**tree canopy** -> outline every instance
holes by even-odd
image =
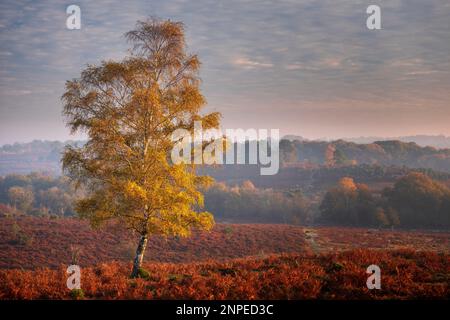
[[[88,191],[87,196],[77,202],[75,209],[81,216],[89,219],[94,226],[108,219],[119,219],[128,227],[141,235],[140,246],[145,247],[148,236],[156,234],[167,236],[171,235],[188,236],[192,227],[211,229],[215,220],[209,212],[197,210],[203,206],[203,196],[199,189],[210,182],[209,178],[196,175],[194,166],[172,163],[169,156],[174,144],[170,135],[177,129],[193,130],[193,121],[201,121],[204,129],[218,128],[220,115],[216,112],[201,116],[200,112],[206,101],[199,89],[200,80],[198,74],[200,64],[198,56],[186,53],[183,23],[153,19],[136,23],[136,28],[124,35],[131,45],[130,55],[121,61],[104,61],[98,66],[88,66],[81,74],[81,78],[66,82],[66,90],[62,98],[64,105],[64,114],[72,131],[85,131],[89,137],[87,143],[81,148],[67,147],[63,157],[63,167],[66,173],[77,182],[86,186]]]

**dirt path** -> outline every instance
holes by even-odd
[[[304,229],[305,240],[306,242],[310,247],[312,251],[316,254],[318,254],[322,252],[323,251],[321,247],[317,244],[316,239],[318,236],[318,235],[314,230],[308,229]]]

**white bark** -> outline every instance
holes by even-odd
[[[147,235],[142,235],[139,242],[134,260],[132,273],[130,277],[135,278],[138,276],[139,269],[141,268],[144,255],[147,244],[148,239]]]

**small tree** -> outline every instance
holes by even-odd
[[[184,28],[182,23],[150,19],[136,24],[136,29],[127,33],[126,38],[131,44],[131,55],[120,62],[108,61],[98,66],[88,66],[81,74],[81,78],[66,82],[66,90],[62,98],[64,103],[64,114],[73,132],[81,130],[87,132],[88,142],[81,148],[67,147],[63,157],[63,168],[72,179],[86,187],[88,194],[76,203],[75,208],[81,217],[88,218],[94,227],[109,219],[119,219],[124,225],[138,233],[140,237],[135,256],[131,277],[138,277],[149,235],[178,236],[188,236],[192,227],[210,229],[215,221],[209,212],[198,212],[203,204],[203,196],[199,190],[210,182],[210,178],[197,176],[193,165],[170,163],[170,153],[174,144],[171,140],[171,134],[177,129],[193,130],[193,121],[202,121],[203,129],[218,128],[220,115],[216,112],[201,117],[200,111],[205,101],[199,90],[198,68],[200,64],[196,55],[188,55],[185,51]]]
[[[376,209],[375,214],[376,219],[379,227],[386,227],[390,225],[389,221],[388,217],[387,217],[384,209],[379,207],[379,208]]]
[[[17,186],[15,186],[8,189],[8,196],[10,204],[16,209],[17,209],[25,213],[26,213],[32,209],[34,200],[34,195],[32,191],[28,188],[21,187]]]

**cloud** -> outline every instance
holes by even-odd
[[[410,75],[414,76],[419,75],[428,75],[438,73],[440,72],[437,70],[421,70],[419,71],[415,71],[406,73],[406,75]]]
[[[254,60],[248,59],[250,58],[241,57],[241,58],[234,59],[232,63],[237,66],[243,67],[244,69],[248,69],[267,68],[272,68],[273,66],[273,64],[272,63],[262,62]]]
[[[218,108],[223,112],[225,124],[248,125],[240,123],[241,119],[253,119],[252,126],[264,125],[275,119],[283,119],[287,128],[306,125],[303,119],[304,112],[315,112],[329,122],[344,117],[339,111],[351,105],[352,112],[365,116],[364,108],[374,110],[377,103],[381,108],[408,109],[412,114],[422,115],[423,108],[449,121],[450,79],[450,33],[448,0],[400,0],[384,1],[381,5],[383,31],[368,31],[365,24],[367,6],[371,4],[371,0],[282,0],[278,1],[262,0],[193,1],[181,0],[121,0],[76,1],[82,12],[82,29],[69,31],[65,27],[67,3],[54,0],[30,1],[0,1],[0,127],[17,126],[6,122],[27,117],[32,118],[38,115],[43,119],[54,119],[52,123],[37,123],[35,128],[30,128],[30,138],[38,137],[42,130],[62,132],[63,124],[60,120],[61,103],[59,98],[64,88],[64,81],[78,76],[87,63],[96,64],[105,59],[121,59],[126,53],[127,46],[122,35],[134,26],[136,21],[155,16],[185,22],[187,41],[190,52],[198,53],[202,62],[201,76],[203,80],[202,88],[211,108]],[[14,130],[3,132],[0,138],[14,140]],[[395,113],[400,127],[403,121],[399,112]]]
[[[14,97],[18,96],[29,95],[33,93],[33,91],[29,90],[9,90],[11,91],[3,92],[2,91],[2,95],[5,95],[16,96]]]

